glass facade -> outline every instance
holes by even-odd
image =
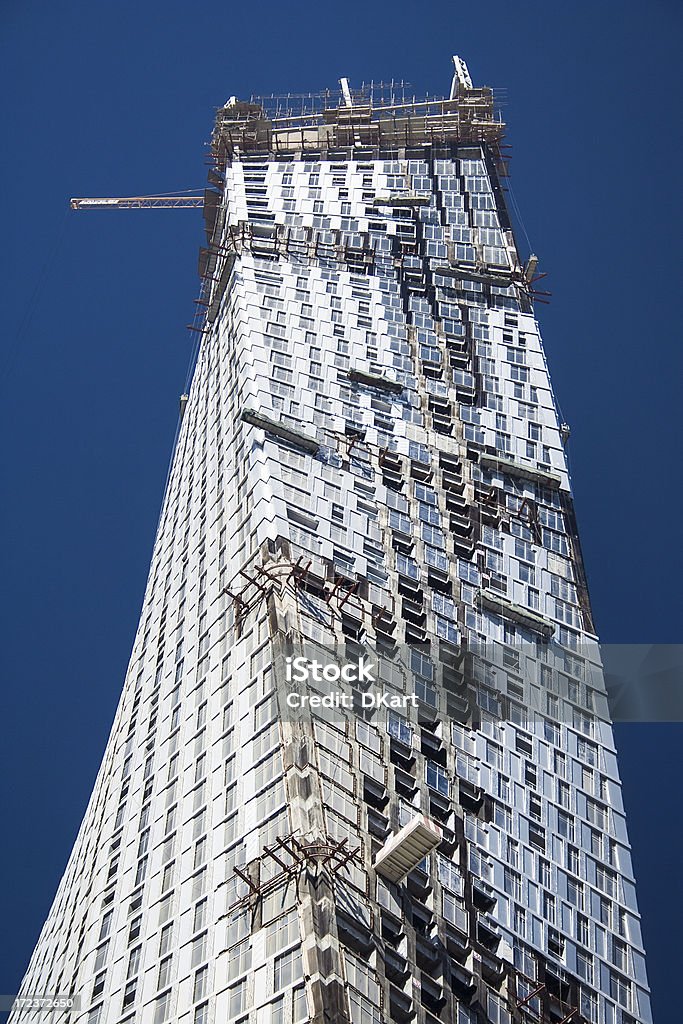
[[[218,114],[205,210],[208,244],[200,259],[206,319],[158,529],[141,618],[118,712],[87,813],[21,990],[76,993],[81,1008],[53,1019],[83,1022],[348,1022],[578,1022],[628,1024],[651,1021],[641,933],[615,753],[575,523],[563,441],[532,301],[533,275],[520,261],[505,204],[502,131],[489,89],[474,89],[460,61],[449,99],[420,103],[376,90],[271,103],[230,101]],[[312,661],[315,650],[353,664],[366,654],[392,707],[364,705],[361,677],[345,686],[352,705],[333,709],[288,700],[283,657]],[[436,837],[403,871],[386,868],[416,834]],[[324,697],[330,686],[309,676],[302,693]]]

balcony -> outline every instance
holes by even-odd
[[[449,980],[450,986],[457,997],[465,1001],[469,1001],[476,991],[476,983],[472,974],[465,967],[451,961],[450,968],[450,976]]]
[[[364,776],[363,791],[364,801],[374,808],[379,811],[383,810],[389,799],[388,791],[384,785],[368,776]],[[370,827],[370,820],[368,817],[368,823]],[[384,838],[382,835],[377,837]],[[378,835],[374,831],[373,834]]]
[[[457,514],[451,514],[449,517],[449,525],[451,532],[459,537],[470,537],[473,530],[473,523],[468,517]]]
[[[391,1018],[401,1024],[409,1024],[415,1016],[415,1011],[411,996],[399,989],[395,985],[389,984],[389,1009]]]
[[[398,590],[404,598],[402,604],[404,609],[407,607],[412,609],[414,613],[420,614],[422,610],[424,597],[423,592],[420,586],[416,581],[405,575],[399,573],[398,578]]]
[[[475,542],[470,538],[460,538],[457,534],[453,534],[454,545],[455,553],[468,560],[471,560],[475,550]]]
[[[421,751],[423,755],[436,762],[444,766],[446,765],[447,757],[447,753],[445,748],[442,743],[441,739],[425,729],[421,730]]]
[[[447,468],[442,465],[442,473],[441,473],[443,485],[447,495],[462,495],[464,488],[464,481],[462,475],[462,468],[460,464]]]
[[[457,847],[457,838],[455,832],[441,824],[443,836],[442,840],[438,848],[438,852],[451,859]]]
[[[459,802],[461,806],[475,815],[479,813],[484,802],[484,792],[482,788],[471,783],[467,779],[459,778]]]
[[[415,757],[410,743],[400,740],[394,736],[390,736],[390,759],[391,763],[398,766],[404,770],[410,770],[415,765]]]
[[[476,879],[472,880],[472,899],[475,907],[480,911],[486,913],[490,913],[495,909],[497,902],[496,893],[483,883]]]
[[[463,724],[469,720],[471,710],[469,700],[465,697],[458,694],[449,693],[447,697],[447,707],[448,713],[454,720]]]
[[[506,974],[506,963],[496,957],[490,956],[482,952],[480,956],[481,972],[484,979],[496,989],[500,986]]]
[[[385,948],[384,955],[384,959],[385,973],[388,980],[401,987],[405,984],[411,972],[408,962],[403,956],[393,949]]]
[[[441,434],[448,435],[452,434],[453,425],[450,417],[446,417],[433,413],[432,416],[432,420],[434,429]]]
[[[396,918],[387,911],[382,910],[381,917],[381,937],[392,946],[397,947],[405,937],[404,927],[402,921]]]
[[[418,867],[412,870],[406,877],[406,886],[411,895],[424,902],[432,889],[432,884],[429,874],[425,871]]]
[[[438,1014],[445,1007],[447,1001],[442,984],[424,972],[421,976],[421,1003],[428,1009]]]
[[[453,925],[447,924],[445,931],[445,943],[446,949],[450,957],[458,961],[464,962],[467,958],[471,951],[471,945],[467,932]],[[463,910],[461,925],[463,929],[467,929],[467,918]]]
[[[356,952],[364,958],[374,949],[374,941],[372,931],[361,923],[351,917],[343,911],[337,909],[337,927],[340,941],[346,946]]]
[[[416,961],[421,970],[430,972],[433,974],[436,967],[440,964],[442,957],[442,947],[437,939],[421,935],[416,936]]]
[[[423,629],[426,627],[426,614],[421,603],[414,602],[411,600],[404,599],[402,603],[402,614],[406,622]],[[401,591],[401,581],[399,581],[399,591]]]
[[[378,810],[368,806],[367,811],[368,832],[375,838],[385,841],[390,833],[389,819]]]
[[[430,466],[415,461],[411,461],[410,466],[410,472],[411,478],[420,482],[430,483],[432,478],[432,472]]]
[[[446,507],[448,511],[463,516],[467,517],[468,510],[470,506],[464,497],[454,488],[448,488],[446,495]],[[449,475],[444,472],[443,476]]]
[[[428,582],[429,586],[441,593],[452,596],[452,586],[448,570],[441,570],[435,567],[428,566]]]
[[[394,767],[394,778],[396,790],[403,796],[411,800],[417,791],[417,782],[409,773],[398,767]]]
[[[479,943],[491,952],[495,952],[499,946],[501,937],[494,922],[490,922],[480,919],[477,923],[477,939]]]
[[[441,822],[447,821],[452,812],[452,802],[448,797],[438,793],[434,790],[430,790],[429,795],[429,805],[430,813]]]
[[[466,696],[467,690],[465,683],[464,674],[460,671],[451,667],[444,666],[442,678],[444,689],[453,694],[457,694],[462,697]]]
[[[426,629],[425,627],[406,622],[405,629],[405,640],[407,644],[420,644],[425,642],[427,638]]]

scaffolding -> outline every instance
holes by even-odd
[[[228,909],[228,914],[247,906],[252,907],[270,893],[289,881],[298,881],[304,871],[311,871],[316,874],[321,870],[327,870],[333,878],[358,856],[362,847],[349,848],[347,837],[337,841],[328,836],[315,840],[308,840],[291,833],[283,837],[277,836],[273,845],[263,847],[263,853],[250,863],[251,873],[242,866],[233,866],[233,872],[247,887],[247,892],[236,900]],[[268,878],[261,881],[261,864],[269,859],[273,861],[279,870]]]
[[[247,103],[233,97],[218,111],[212,141],[212,151],[220,166],[238,151],[241,157],[263,153],[290,153],[311,150],[328,151],[364,148],[390,150],[428,145],[449,145],[453,143],[487,142],[497,147],[502,141],[505,125],[495,105],[493,90],[488,87],[474,88],[463,62],[454,57],[455,75],[449,97],[426,96],[420,99],[410,92],[408,83],[395,81],[363,84],[360,89],[352,90],[346,79],[340,79],[340,89],[314,93],[264,97],[254,96]]]

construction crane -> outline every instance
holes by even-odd
[[[72,198],[69,203],[72,210],[105,209],[127,209],[150,208],[170,209],[177,208],[204,208],[204,195],[158,195],[156,196],[142,196],[107,198]]]

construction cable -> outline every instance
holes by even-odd
[[[521,228],[527,243],[529,254],[533,251],[528,233],[525,226],[511,183],[508,182],[506,186],[517,222]]]
[[[38,275],[31,295],[13,343],[10,344],[0,375],[0,384],[5,384],[9,378],[20,350],[22,343],[28,334],[44,288],[63,241],[66,222],[69,212],[68,207],[57,229],[54,242]]]

